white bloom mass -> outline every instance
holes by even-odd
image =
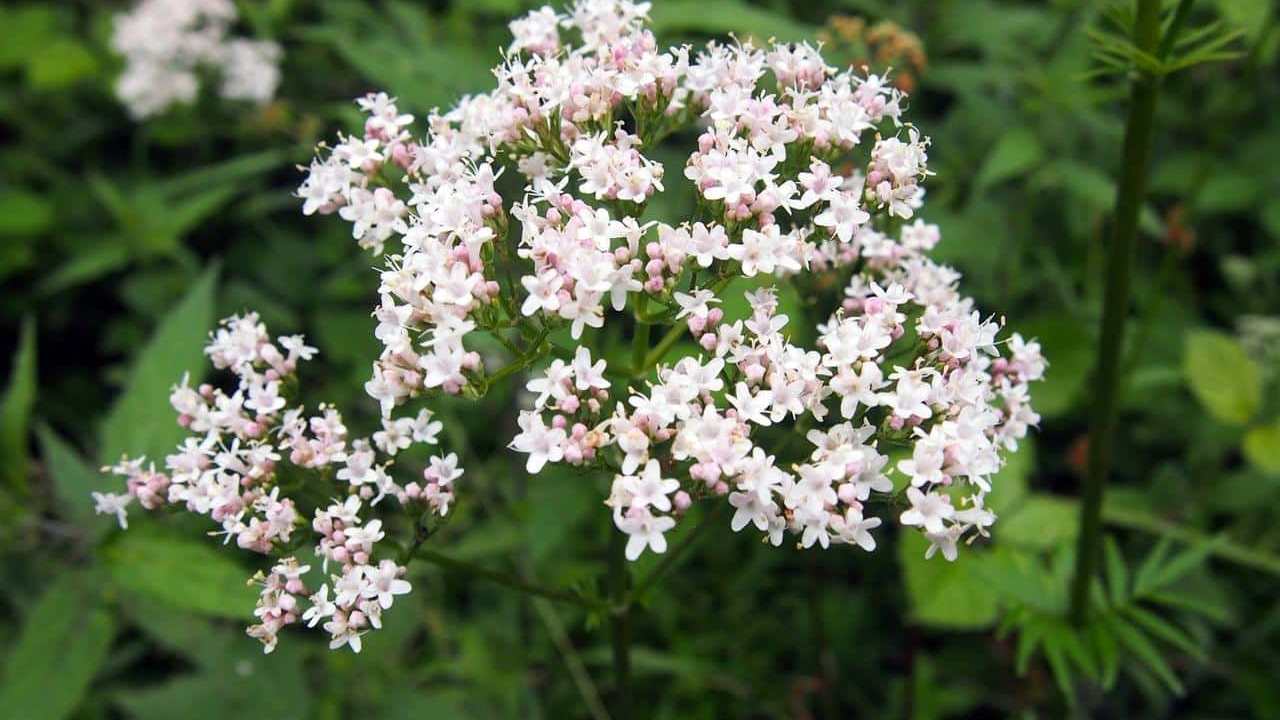
[[[169,476],[128,461],[117,469],[143,507],[179,502],[214,519],[242,546],[266,552],[286,541],[298,520],[291,499],[279,496],[278,464],[337,469],[346,496],[314,514],[318,559],[340,571],[314,594],[290,579],[288,566],[265,577],[258,635],[272,648],[277,629],[299,619],[326,628],[334,645],[360,649],[360,637],[407,587],[400,566],[372,558],[383,531],[380,519],[361,521],[358,513],[388,496],[446,513],[461,469],[455,455],[434,458],[419,484],[398,485],[391,460],[415,442],[434,442],[442,427],[421,405],[442,394],[478,397],[503,380],[528,387],[511,447],[532,474],[559,463],[614,478],[606,503],[630,559],[667,550],[666,535],[696,502],[729,504],[733,532],[753,528],[775,546],[789,533],[802,548],[846,544],[873,552],[878,528],[891,520],[922,533],[949,560],[959,541],[985,535],[996,518],[983,504],[994,476],[1038,417],[1029,405],[1028,383],[1041,379],[1046,365],[1037,344],[1003,329],[958,291],[959,273],[930,259],[939,229],[920,220],[930,141],[903,119],[905,96],[876,74],[828,67],[813,46],[739,42],[660,50],[647,26],[647,2],[579,0],[563,15],[544,7],[511,24],[514,40],[496,72],[497,87],[428,116],[423,137],[386,93],[363,97],[364,132],[321,147],[298,191],[304,213],[339,214],[361,247],[384,257],[373,332],[383,347],[364,388],[380,404],[383,427],[368,440],[349,439],[338,411],[323,405],[312,418],[288,404],[294,365],[305,349],[299,338],[276,350],[253,315],[227,320],[207,350],[215,365],[233,370],[240,382],[233,396],[209,387],[175,389],[173,405],[196,435],[168,459]],[[815,347],[802,347],[774,285],[816,279],[844,291],[838,306],[817,327]],[[650,199],[688,181],[697,212],[675,224],[645,218]],[[692,140],[682,173],[650,157],[657,144]],[[744,317],[727,317],[727,285],[751,277]],[[594,344],[631,333],[631,359]],[[99,509],[122,516],[129,498],[102,497]],[[651,327],[666,327],[665,337],[650,343]],[[478,352],[481,340],[507,353]]]
[[[231,37],[231,28],[238,16],[234,0],[141,0],[132,10],[116,16],[111,43],[112,49],[125,58],[125,68],[116,85],[117,95],[136,119],[158,114],[177,104],[190,104],[196,100],[202,71],[215,71],[221,76],[219,95],[225,99],[262,104],[272,99],[280,80],[279,62],[281,51],[277,43]]]

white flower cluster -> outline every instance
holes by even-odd
[[[527,385],[535,403],[521,413],[511,448],[526,454],[530,474],[557,462],[614,473],[609,505],[631,558],[667,547],[663,535],[695,500],[726,495],[735,532],[751,524],[776,546],[791,531],[803,547],[843,542],[874,550],[872,502],[886,503],[904,526],[918,528],[950,560],[961,540],[983,535],[996,518],[984,505],[991,478],[1037,418],[1026,388],[1045,371],[1038,345],[1017,336],[997,341],[1000,324],[983,316],[957,291],[958,274],[927,257],[939,238],[936,226],[911,220],[922,206],[929,140],[902,120],[904,95],[881,76],[829,68],[812,45],[710,44],[699,53],[686,46],[660,51],[646,26],[648,4],[616,0],[577,0],[563,16],[546,7],[510,24],[514,38],[490,93],[465,97],[451,111],[429,115],[427,137],[416,140],[392,98],[380,93],[358,101],[368,116],[363,133],[322,148],[298,191],[305,214],[339,212],[361,245],[381,255],[394,238],[381,278],[376,334],[385,346],[366,387],[389,419],[400,404],[428,392],[483,394],[491,384],[554,354],[560,356]],[[726,321],[718,294],[734,277],[789,276],[822,272],[847,282],[846,299],[819,331],[818,350],[791,344],[775,293],[767,288],[749,294],[750,317]],[[635,367],[609,367],[584,347],[566,351],[547,337],[564,327],[575,340],[604,325],[609,312],[630,314],[634,323],[685,327],[702,352],[665,364],[639,350]],[[647,201],[666,184],[662,165],[642,153],[689,126],[701,129],[683,170],[698,198],[697,216],[675,226],[642,219]],[[789,465],[766,446],[778,438],[757,430],[778,424],[807,430],[811,451]],[[504,344],[515,359],[491,373],[466,339],[483,332]],[[521,198],[505,203],[497,181],[508,171],[524,177]]]
[[[396,454],[416,443],[435,445],[442,425],[424,408],[415,417],[384,421],[371,439],[352,439],[339,411],[323,404],[310,417],[303,406],[291,406],[289,397],[297,392],[297,365],[317,352],[299,336],[279,337],[274,344],[255,313],[225,318],[204,349],[215,368],[229,371],[236,380],[232,393],[205,383],[193,389],[185,377],[169,396],[179,424],[193,433],[165,461],[165,473],[140,457],[103,469],[126,479],[125,494],[93,493],[98,512],[116,514],[122,527],[127,527],[126,508],[136,499],[146,510],[168,506],[207,516],[222,527],[217,533],[240,547],[263,554],[286,554],[298,548],[293,536],[304,522],[299,503],[310,489],[322,494],[337,491],[343,498],[316,509],[311,525],[318,538],[314,551],[327,570],[332,563],[341,571],[331,577],[335,596],[330,600],[328,583],[310,596],[310,606],[300,617],[298,597],[307,594],[301,577],[308,570],[289,555],[268,574],[254,577],[263,587],[256,614],[260,622],[248,629],[271,652],[281,628],[300,619],[313,626],[323,619],[334,648],[346,645],[359,652],[362,632],[380,626],[381,612],[391,607],[392,597],[409,591],[402,566],[390,560],[374,561],[374,545],[384,537],[381,519],[362,520],[358,514],[366,503],[373,507],[390,494],[403,506],[445,515],[453,498],[453,484],[462,474],[454,454],[432,457],[420,483],[397,484],[387,472]],[[326,477],[335,469],[336,486]]]
[[[223,99],[264,103],[272,99],[280,80],[279,63],[282,49],[276,43],[230,36],[238,14],[233,0],[141,0],[131,11],[116,16],[111,47],[125,58],[126,66],[116,85],[117,95],[135,118],[143,118],[161,113],[173,105],[193,103],[199,90],[201,71],[216,71],[220,76],[219,94]]]

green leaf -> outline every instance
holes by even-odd
[[[218,550],[212,541],[196,541],[165,533],[135,529],[121,535],[106,551],[106,563],[115,584],[125,590],[157,600],[174,607],[202,615],[243,619],[251,616],[257,594],[247,583],[250,573],[230,558],[229,553]]]
[[[1106,566],[1107,583],[1110,593],[1110,599],[1113,607],[1121,607],[1128,603],[1130,594],[1128,580],[1128,570],[1122,555],[1113,537],[1109,535],[1104,538],[1104,554]]]
[[[1218,10],[1228,23],[1244,30],[1253,41],[1257,40],[1268,27],[1268,17],[1273,3],[1269,0],[1217,0]]]
[[[91,491],[104,487],[101,474],[83,460],[78,452],[51,429],[43,425],[36,428],[46,472],[52,481],[58,504],[58,513],[85,531],[91,539],[99,538],[111,525],[111,519],[95,513],[92,509]]]
[[[37,375],[36,364],[36,329],[34,320],[28,316],[23,322],[18,349],[14,357],[9,381],[4,394],[0,399],[0,458],[4,458],[0,471],[0,477],[9,488],[25,489],[27,481],[27,450],[28,428],[36,394]]]
[[[186,433],[177,425],[168,401],[171,386],[180,381],[185,373],[190,373],[193,385],[204,376],[203,346],[214,320],[217,267],[211,267],[194,284],[183,299],[162,319],[152,337],[136,358],[124,391],[107,416],[103,429],[102,463],[115,463],[124,455],[144,455],[158,460],[172,450]]]
[[[128,264],[131,259],[130,251],[124,239],[116,237],[108,236],[103,243],[77,253],[44,278],[38,286],[38,292],[43,295],[52,295],[97,279]]]
[[[1136,659],[1149,669],[1176,695],[1181,695],[1184,691],[1183,685],[1163,657],[1159,650],[1143,632],[1116,616],[1107,616],[1107,623],[1120,643],[1130,651]]]
[[[902,567],[913,621],[924,625],[954,629],[982,629],[993,625],[997,614],[997,595],[978,570],[979,565],[991,561],[983,552],[963,552],[955,562],[947,562],[940,553],[927,560],[923,557],[929,543],[917,532],[905,532],[899,543],[899,561]]]
[[[1035,467],[1036,449],[1034,439],[1029,437],[1020,443],[1018,451],[1007,455],[1004,467],[990,478],[991,490],[986,499],[986,506],[1003,519],[1006,513],[1014,512],[1027,496],[1029,476]]]
[[[28,720],[55,720],[70,716],[80,703],[93,678],[106,659],[115,630],[112,616],[103,606],[100,592],[87,577],[69,574],[61,577],[52,584],[29,611],[13,649],[6,659],[4,680],[0,688],[0,704],[6,717]]]
[[[1260,403],[1261,381],[1259,368],[1237,341],[1228,335],[1213,330],[1195,330],[1188,333],[1185,343],[1184,374],[1192,391],[1213,417],[1227,424],[1244,424],[1255,414]]]
[[[1257,426],[1248,431],[1243,440],[1243,451],[1246,458],[1258,469],[1269,475],[1280,476],[1280,422],[1275,422],[1268,425]]]
[[[1049,549],[1074,540],[1078,531],[1078,503],[1072,499],[1041,493],[1032,493],[1011,512],[999,518],[993,532],[998,542],[1034,549]]]
[[[1041,344],[1042,352],[1049,361],[1043,381],[1032,384],[1031,395],[1036,411],[1046,418],[1058,417],[1072,410],[1081,398],[1093,361],[1091,335],[1084,325],[1069,315],[1063,314],[1038,318],[1026,323],[1018,323],[1016,329],[1026,338],[1033,338]]]
[[[315,717],[310,705],[315,694],[308,690],[304,668],[306,645],[286,636],[273,653],[264,655],[258,642],[246,636],[241,629],[180,612],[162,604],[132,599],[126,607],[132,621],[160,646],[182,657],[194,670],[158,684],[114,692],[112,698],[138,720],[181,718],[185,720],[212,720],[231,717],[269,717],[279,720]]]
[[[1035,134],[1027,128],[1017,128],[1003,135],[988,155],[977,175],[975,182],[975,189],[980,192],[991,186],[1027,173],[1040,163],[1044,155],[1043,149]]]
[[[10,68],[24,65],[58,34],[58,17],[53,8],[47,6],[31,4],[14,10],[0,8],[4,14],[0,18],[0,68]]]
[[[1204,661],[1207,657],[1205,652],[1187,632],[1149,610],[1136,606],[1130,606],[1123,610],[1124,614],[1147,631],[1151,635],[1166,642],[1198,660]]]
[[[54,218],[53,206],[45,199],[32,193],[21,190],[7,190],[0,193],[0,237],[10,238],[15,237],[27,237],[39,235],[49,229]]]
[[[27,64],[27,80],[33,89],[48,91],[59,90],[70,86],[96,73],[99,65],[98,60],[83,43],[71,38],[61,38],[41,48],[39,52],[31,56]]]

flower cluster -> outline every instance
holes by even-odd
[[[382,347],[364,389],[381,407],[382,429],[367,439],[351,439],[337,410],[322,405],[313,417],[289,405],[297,361],[313,353],[298,337],[271,342],[255,315],[228,319],[207,348],[213,363],[238,377],[235,392],[180,386],[173,395],[180,421],[195,433],[159,471],[139,460],[120,464],[129,493],[98,496],[100,511],[121,514],[134,497],[147,508],[176,503],[211,517],[244,548],[285,555],[300,516],[278,463],[303,471],[334,469],[344,496],[314,510],[315,556],[338,572],[309,596],[298,563],[288,557],[260,579],[262,599],[253,633],[271,648],[282,626],[323,621],[335,647],[353,647],[408,585],[398,564],[373,557],[386,528],[358,514],[387,496],[444,515],[461,472],[455,455],[433,457],[420,483],[398,484],[389,472],[396,454],[415,443],[435,444],[441,426],[421,404],[443,394],[481,397],[495,384],[532,371],[511,447],[534,475],[556,462],[614,478],[606,501],[630,559],[667,550],[665,536],[695,502],[728,503],[734,532],[751,527],[776,546],[789,534],[803,547],[850,544],[871,552],[886,517],[924,534],[934,552],[954,560],[959,544],[986,535],[996,518],[984,503],[993,478],[1037,419],[1027,390],[1046,370],[1038,346],[984,315],[958,290],[959,274],[928,257],[941,233],[921,219],[930,141],[903,119],[906,97],[887,77],[832,68],[812,45],[711,44],[660,50],[647,26],[647,2],[577,0],[564,15],[544,7],[511,24],[514,40],[496,71],[497,88],[427,115],[425,136],[383,92],[359,99],[365,127],[319,148],[298,191],[304,214],[336,214],[350,223],[357,244],[383,258],[373,332]],[[776,288],[815,280],[842,293],[806,348]],[[675,223],[644,218],[653,197],[686,180],[696,209]],[[670,175],[651,153],[660,142],[695,137],[681,173]],[[601,343],[631,333],[630,361]],[[734,282],[747,295],[744,312],[728,312]]]
[[[615,473],[608,504],[618,528],[629,536],[627,557],[665,550],[664,534],[695,500],[724,496],[735,510],[731,528],[756,527],[775,546],[791,531],[803,547],[844,543],[874,549],[872,501],[896,506],[899,524],[917,528],[950,560],[961,540],[984,535],[996,517],[983,504],[992,477],[1037,418],[1028,401],[1028,383],[1041,378],[1045,365],[1037,345],[1018,336],[997,340],[1002,327],[957,291],[958,273],[929,259],[939,229],[915,218],[923,203],[929,140],[902,119],[906,95],[885,76],[830,68],[812,45],[733,43],[659,50],[647,25],[647,2],[579,0],[563,15],[544,7],[511,24],[513,39],[491,92],[463,98],[451,111],[429,115],[427,137],[416,139],[392,98],[378,93],[358,101],[368,116],[363,133],[322,148],[299,190],[307,214],[336,212],[350,222],[359,244],[380,254],[396,239],[382,274],[376,334],[385,346],[366,388],[390,419],[399,405],[426,392],[483,394],[494,381],[558,354],[528,385],[534,404],[522,412],[511,448],[526,455],[530,474],[558,462]],[[726,320],[718,292],[736,277],[794,277],[825,272],[847,284],[839,309],[818,328],[819,348],[792,345],[775,291],[767,287],[748,294],[749,317]],[[616,313],[631,316],[633,325],[670,324],[689,335],[699,349],[667,364],[639,349],[632,368],[609,367],[584,347],[569,352],[547,338],[562,329],[575,341]],[[663,139],[692,126],[699,134],[682,172],[697,194],[697,216],[675,225],[642,219],[649,200],[668,185],[663,166],[644,154]],[[467,343],[470,332],[496,336],[515,358],[492,374]],[[813,449],[792,458],[768,427],[816,426],[804,436]],[[524,179],[520,197],[504,201],[497,180],[509,172]]]
[[[228,100],[265,103],[273,97],[280,80],[280,47],[274,42],[253,40],[231,36],[231,29],[238,16],[233,0],[141,0],[131,11],[117,16],[111,41],[112,48],[125,58],[126,66],[116,85],[117,94],[135,118],[143,118],[161,113],[175,104],[191,104],[198,94],[201,71],[216,71],[220,76],[219,96]]]
[[[217,534],[245,549],[264,554],[283,555],[297,549],[296,534],[305,523],[301,497],[336,491],[342,498],[315,510],[311,525],[318,538],[314,551],[327,570],[332,564],[340,571],[330,577],[336,596],[330,601],[327,582],[309,597],[310,606],[300,615],[299,599],[307,595],[302,578],[308,569],[291,555],[281,560],[269,574],[254,576],[263,589],[256,612],[260,622],[248,629],[271,652],[280,629],[301,619],[313,626],[322,619],[335,647],[347,645],[358,652],[361,634],[369,627],[380,627],[381,612],[391,607],[392,597],[409,591],[402,565],[374,558],[375,544],[384,538],[381,519],[360,519],[363,506],[376,506],[389,494],[402,505],[444,516],[453,498],[453,484],[462,474],[454,454],[432,457],[421,481],[399,485],[388,472],[397,453],[416,443],[435,445],[442,426],[426,408],[413,417],[384,422],[371,439],[352,438],[339,411],[322,403],[313,415],[288,400],[298,389],[297,365],[316,354],[300,335],[271,338],[255,313],[224,319],[204,350],[215,368],[228,371],[236,381],[230,392],[206,383],[193,388],[185,377],[169,396],[179,424],[193,433],[164,462],[164,472],[142,458],[124,460],[104,470],[125,478],[126,493],[93,493],[98,512],[116,514],[122,527],[127,527],[127,507],[135,500],[146,509],[172,507],[207,516],[221,527]],[[338,485],[325,479],[331,472]]]

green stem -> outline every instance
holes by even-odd
[[[636,378],[643,377],[659,363],[671,349],[684,335],[688,327],[682,322],[677,322],[659,341],[657,345],[639,362],[635,363],[634,374]]]
[[[636,319],[632,347],[632,368],[639,368],[645,359],[651,342],[651,324],[642,321],[641,319],[644,314],[647,296],[642,293],[637,298],[636,311]]]
[[[1101,333],[1094,389],[1095,398],[1089,436],[1088,470],[1083,488],[1075,573],[1072,581],[1070,614],[1073,622],[1081,626],[1087,618],[1090,591],[1100,554],[1101,538],[1101,509],[1110,466],[1112,445],[1116,429],[1121,357],[1130,293],[1130,274],[1136,239],[1139,213],[1144,196],[1151,150],[1159,79],[1148,73],[1140,73],[1133,81],[1123,149],[1123,162],[1107,268]],[[1139,0],[1134,29],[1134,43],[1144,52],[1155,53],[1160,37],[1160,0]]]
[[[571,591],[539,586],[514,575],[482,567],[445,555],[433,550],[418,548],[413,556],[447,569],[464,573],[472,577],[483,579],[514,589],[527,594],[552,600],[574,604],[589,610],[604,610],[605,606],[600,602]]]
[[[629,574],[624,554],[627,536],[614,528],[610,527],[611,534],[610,547],[610,581],[613,604],[610,620],[612,654],[615,677],[614,709],[613,716],[619,720],[628,720],[631,716],[631,660],[630,653],[631,631],[630,624],[631,604],[629,594]]]
[[[567,669],[589,713],[594,720],[610,720],[610,716],[606,710],[598,691],[578,653],[575,649],[562,622],[549,602],[536,597],[531,604],[539,615],[553,641],[562,655]]]

